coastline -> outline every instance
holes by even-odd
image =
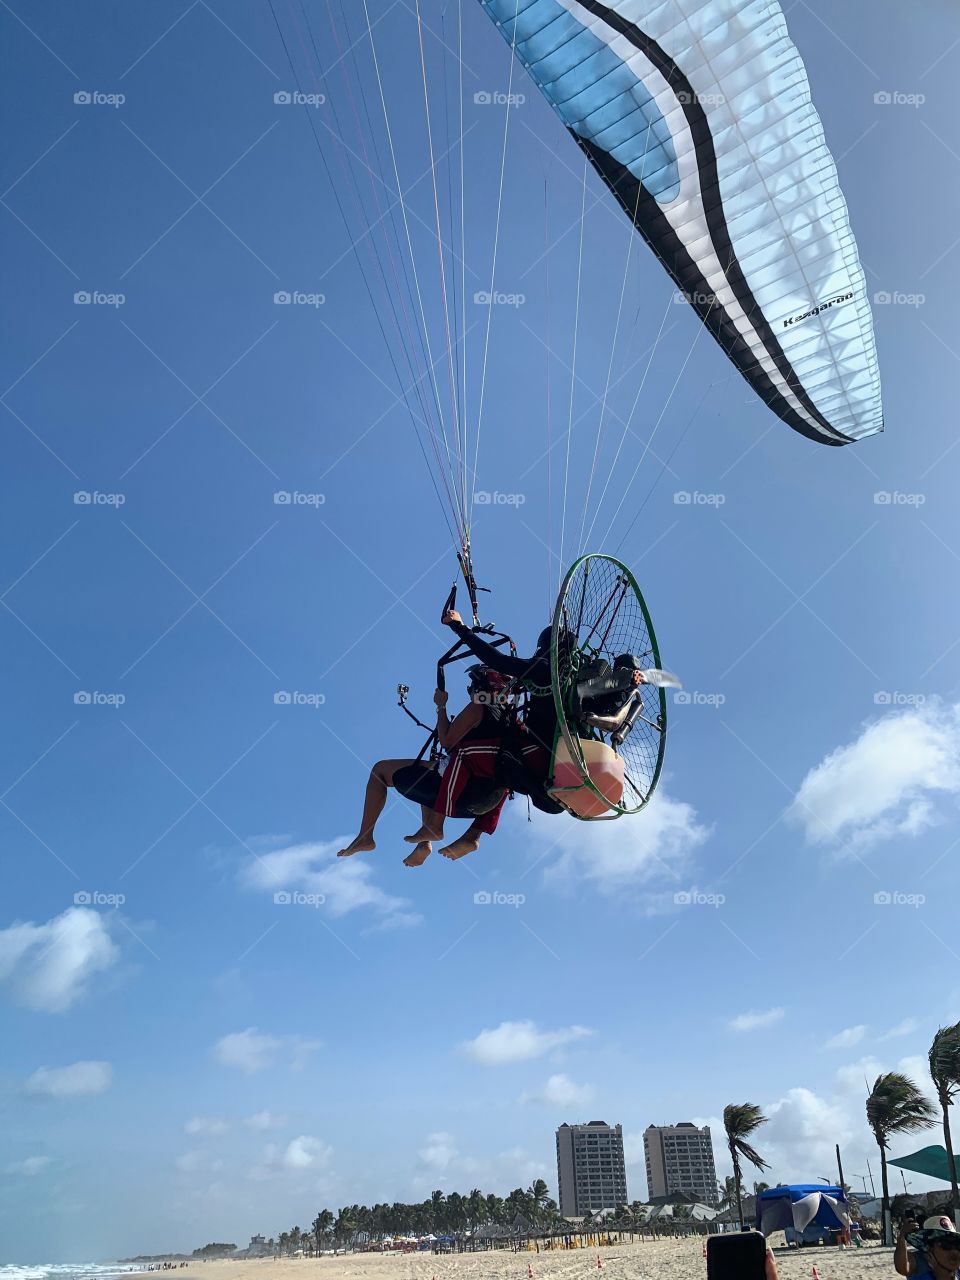
[[[658,1280],[669,1275],[672,1280],[705,1280],[706,1264],[702,1254],[704,1236],[619,1245],[606,1249],[558,1250],[545,1252],[498,1250],[475,1253],[353,1253],[307,1258],[265,1258],[198,1260],[179,1271],[184,1280],[318,1280],[420,1280],[528,1280],[528,1262],[535,1280]],[[868,1242],[860,1249],[839,1250],[834,1247],[775,1250],[781,1280],[809,1280],[814,1264],[823,1280],[879,1280],[893,1276],[892,1249]],[[129,1279],[157,1274],[137,1270],[128,1274]],[[597,1267],[598,1255],[604,1266]]]

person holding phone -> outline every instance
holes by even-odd
[[[707,1242],[707,1266],[708,1280],[779,1280],[779,1273],[775,1257],[762,1234],[755,1229],[724,1235],[711,1236]]]
[[[920,1227],[917,1217],[904,1218],[895,1249],[894,1266],[901,1276],[928,1277],[932,1280],[956,1280],[960,1275],[960,1235],[951,1219],[945,1215],[928,1217]]]

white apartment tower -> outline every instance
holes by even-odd
[[[671,1126],[649,1126],[644,1133],[644,1147],[649,1200],[681,1193],[707,1205],[716,1205],[718,1201],[718,1189],[712,1141],[709,1127],[698,1128],[688,1121]]]
[[[600,1120],[581,1125],[561,1125],[556,1134],[560,1212],[565,1216],[581,1218],[586,1214],[627,1204],[627,1198],[622,1128],[619,1124],[613,1128]]]

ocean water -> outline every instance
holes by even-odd
[[[141,1270],[137,1267],[106,1264],[61,1263],[28,1265],[6,1264],[0,1265],[0,1280],[102,1280],[126,1274],[132,1270]]]

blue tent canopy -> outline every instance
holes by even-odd
[[[846,1224],[846,1196],[840,1187],[820,1184],[796,1184],[780,1186],[763,1191],[757,1199],[757,1226],[766,1236],[777,1230],[794,1231],[801,1235],[809,1229],[832,1230],[842,1229]]]

